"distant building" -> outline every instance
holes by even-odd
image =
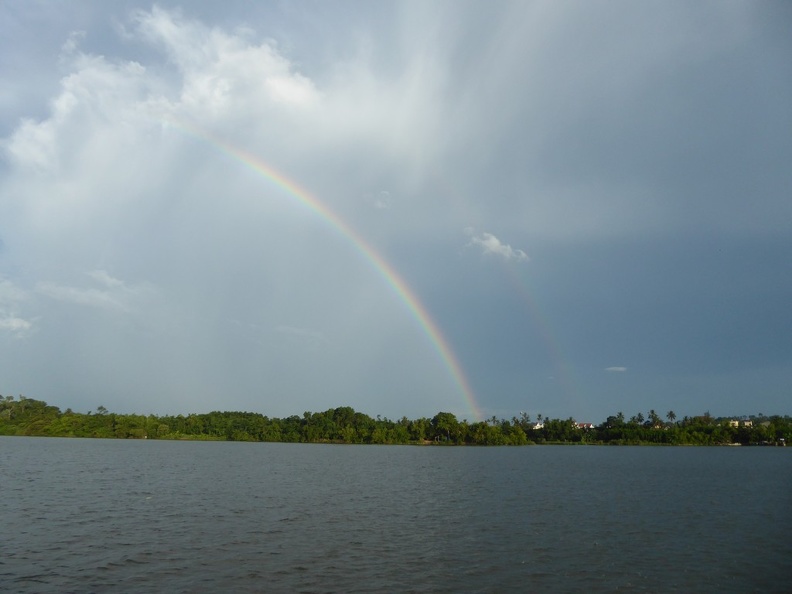
[[[729,421],[729,426],[734,427],[752,427],[752,421],[748,419],[735,420],[733,419]]]
[[[578,429],[589,430],[594,429],[594,424],[592,423],[587,423],[583,422],[585,423],[575,423],[575,424]]]

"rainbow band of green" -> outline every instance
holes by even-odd
[[[472,389],[451,347],[425,307],[404,280],[390,264],[350,226],[328,207],[295,182],[274,169],[251,152],[232,145],[205,132],[179,122],[178,127],[208,142],[265,177],[319,216],[353,245],[395,292],[411,314],[417,321],[439,355],[451,377],[463,395],[467,406],[476,421],[483,418]]]

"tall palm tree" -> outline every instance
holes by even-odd
[[[669,423],[673,424],[676,418],[676,415],[673,410],[669,410],[666,415],[667,419],[668,419]]]

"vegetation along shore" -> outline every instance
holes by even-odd
[[[485,421],[471,422],[460,420],[452,413],[440,412],[431,418],[389,420],[379,416],[373,418],[350,407],[339,407],[316,413],[309,412],[284,418],[275,418],[252,412],[221,412],[168,416],[111,413],[102,406],[95,411],[83,413],[60,409],[43,401],[24,397],[0,396],[0,435],[107,438],[168,439],[367,444],[518,445],[550,443],[564,444],[667,445],[759,445],[783,446],[792,441],[792,417],[762,414],[738,417],[713,417],[709,413],[678,419],[672,410],[662,417],[653,410],[627,418],[620,411],[599,424],[581,423],[571,419],[532,418],[525,412],[509,420],[493,417]]]

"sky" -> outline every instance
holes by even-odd
[[[468,420],[529,414],[599,423],[615,412],[695,415],[792,414],[792,36],[792,5],[785,2],[530,2],[246,2],[56,2],[9,0],[0,4],[0,394],[38,398],[63,408],[160,415],[240,409],[280,417],[347,405],[372,416],[418,418],[446,411]]]

